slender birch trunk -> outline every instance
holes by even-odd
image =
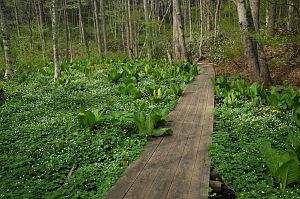
[[[66,46],[66,57],[69,61],[69,58],[72,62],[73,58],[72,47],[71,35],[69,23],[69,19],[67,9],[67,0],[64,0],[64,10],[63,10],[65,22],[65,30]]]
[[[204,33],[203,35],[204,23],[203,13],[204,11],[203,4],[203,0],[199,0],[200,17],[200,35],[199,50],[199,56],[200,58],[203,56],[202,49],[203,45]]]
[[[138,58],[138,37],[139,39],[138,34],[138,30],[137,32],[138,26],[137,21],[135,19],[136,17],[134,12],[135,12],[137,6],[136,5],[136,0],[133,0],[132,7],[132,11],[133,15],[131,15],[132,17],[132,22],[133,26],[132,33],[133,36],[131,37],[133,38],[132,41],[132,46],[134,47],[132,47],[134,54],[135,59],[137,56]]]
[[[276,6],[277,0],[273,0],[275,1],[269,2],[267,0],[266,11],[266,26],[269,30],[273,32],[275,27],[276,10]]]
[[[54,81],[56,81],[59,79],[60,75],[59,55],[58,48],[58,36],[57,11],[57,4],[56,6],[57,0],[52,0],[52,27],[53,45],[53,53],[54,71]]]
[[[189,38],[190,42],[191,42],[193,38],[192,37],[192,17],[191,4],[191,0],[188,0],[188,11],[189,25]]]
[[[32,49],[33,47],[33,36],[32,23],[33,19],[32,12],[33,11],[32,7],[32,3],[30,1],[28,8],[27,6],[27,11],[26,16],[29,32],[29,40],[28,38],[29,44],[29,48]]]
[[[14,5],[15,19],[16,24],[17,32],[18,37],[20,38],[21,33],[20,32],[19,17],[17,4],[16,0],[14,0]]]
[[[8,78],[13,75],[13,71],[12,67],[13,61],[12,55],[12,51],[10,39],[9,29],[6,16],[6,8],[4,4],[4,0],[0,0],[0,12],[1,24],[2,32],[3,46],[5,57],[5,64],[6,68],[5,69],[5,73],[4,77],[7,78]]]
[[[146,40],[145,38],[147,53],[147,58],[150,59],[151,59],[151,46],[149,38],[150,34],[149,33],[149,20],[148,16],[149,18],[148,7],[148,0],[143,0],[144,11],[145,27],[145,34]]]
[[[128,42],[127,42],[128,44],[129,58],[132,58],[133,50],[133,41],[132,26],[131,11],[131,9],[130,0],[127,0],[127,7],[128,17],[128,21],[127,25],[128,23],[127,30],[128,30],[127,37]]]
[[[210,39],[211,33],[211,20],[212,16],[211,9],[212,11],[211,7],[211,3],[210,0],[205,0],[206,16],[205,14],[206,20],[206,32],[205,30],[206,35],[206,39]]]
[[[98,11],[97,0],[93,0],[94,10],[94,16],[95,20],[93,21],[95,21],[96,35],[97,43],[98,55],[101,56],[101,43],[100,32],[99,21],[98,17],[99,17]]]
[[[84,47],[87,55],[90,56],[88,41],[86,35],[85,29],[83,21],[82,12],[82,7],[81,0],[79,0],[78,10],[79,14],[79,23],[81,35],[81,37],[83,41]]]
[[[173,46],[174,56],[176,60],[180,55],[180,49],[178,43],[179,43],[178,39],[177,22],[176,11],[174,7],[174,0],[172,0],[172,15],[173,19],[172,17],[173,22],[172,26],[173,36]]]
[[[45,41],[44,26],[43,16],[43,12],[42,7],[43,3],[42,1],[44,0],[39,0],[38,5],[39,16],[40,28],[40,37],[42,42],[41,46],[42,44],[42,48],[43,58],[45,62],[46,60],[46,56],[45,47],[46,49],[45,45],[46,47]]]
[[[104,50],[104,54],[107,55],[108,47],[107,43],[106,22],[104,4],[103,0],[100,0],[100,9],[102,24],[103,40]]]
[[[214,25],[214,40],[216,43],[217,36],[218,38],[219,24],[220,12],[221,4],[221,0],[217,0],[216,10],[215,10]]]
[[[117,9],[114,13],[114,40],[117,41],[117,34],[118,30],[117,21],[118,15],[118,11]]]
[[[33,47],[33,33],[32,26],[32,22],[30,18],[28,18],[28,22],[29,34],[29,48],[32,49]]]

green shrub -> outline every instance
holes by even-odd
[[[100,115],[98,110],[89,111],[91,110],[81,110],[79,114],[78,115],[79,123],[84,127],[93,128],[101,119],[102,113],[100,113]]]
[[[172,134],[172,130],[169,128],[161,128],[155,129],[160,125],[164,124],[168,121],[167,120],[168,111],[164,110],[160,112],[154,112],[150,114],[145,113],[147,112],[139,111],[135,113],[134,114],[134,121],[140,132],[145,135],[150,136],[156,136],[156,137],[164,135],[170,135]]]

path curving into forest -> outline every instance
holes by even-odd
[[[209,184],[210,162],[208,155],[208,148],[211,141],[211,134],[213,130],[213,118],[214,96],[213,86],[211,80],[215,75],[212,65],[207,64],[202,66],[201,73],[186,88],[175,109],[169,115],[169,120],[168,127],[173,128],[173,135],[151,139],[145,147],[139,158],[129,165],[127,169],[112,188],[108,192],[104,199],[172,199],[176,198],[185,199],[202,199],[207,198]]]

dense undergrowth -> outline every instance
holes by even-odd
[[[29,76],[20,76],[7,80],[0,80],[0,179],[0,198],[101,198],[124,170],[131,161],[135,159],[142,150],[145,143],[150,136],[170,132],[166,131],[155,134],[154,130],[157,126],[157,116],[162,116],[158,119],[164,120],[164,115],[160,115],[161,111],[169,112],[175,105],[177,99],[186,83],[192,80],[193,76],[197,74],[197,67],[191,64],[185,64],[178,66],[168,66],[167,62],[159,60],[146,62],[141,60],[129,61],[131,62],[115,61],[100,61],[96,62],[84,61],[74,63],[62,62],[62,78],[57,82],[53,82],[53,66],[49,64],[41,68],[38,73],[33,73]],[[76,171],[67,179],[67,175],[73,166]],[[130,85],[128,92],[124,87]],[[88,112],[93,114],[88,116]]]
[[[280,90],[274,87],[264,91],[259,85],[255,83],[251,85],[240,79],[231,79],[220,77],[215,82],[216,97],[217,105],[215,109],[215,121],[213,137],[213,143],[210,149],[210,153],[212,161],[212,166],[222,177],[223,182],[235,191],[238,198],[299,198],[300,196],[300,129],[299,117],[300,103],[300,90],[295,90],[291,88],[287,88]]]

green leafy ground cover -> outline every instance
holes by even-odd
[[[86,61],[73,63],[63,62],[62,67],[63,73],[59,82],[53,82],[53,66],[50,64],[40,69],[39,73],[32,74],[28,77],[22,76],[0,81],[0,185],[0,198],[101,198],[125,169],[139,154],[159,121],[164,120],[162,110],[169,112],[175,105],[181,90],[197,73],[197,67],[191,64],[184,64],[180,66],[168,66],[167,62],[159,60],[147,62],[139,60],[129,62],[117,61],[100,61],[96,62]],[[144,127],[143,118],[154,118],[150,127],[150,131],[140,132],[139,129]],[[62,187],[71,168],[77,161],[81,161],[76,171],[68,180],[66,186]],[[140,126],[136,125],[133,114],[144,116],[138,119]],[[123,87],[130,85],[134,88],[127,92],[122,92]],[[98,113],[91,117],[85,117],[87,112]]]
[[[279,90],[273,87],[265,91],[259,85],[255,84],[250,85],[240,79],[231,79],[220,77],[215,80],[216,100],[219,104],[215,109],[215,121],[213,137],[213,142],[210,149],[210,154],[212,161],[212,167],[221,175],[224,182],[235,191],[238,198],[300,198],[300,160],[299,152],[300,146],[300,129],[297,125],[299,119],[298,115],[300,90],[294,90],[290,88]]]

